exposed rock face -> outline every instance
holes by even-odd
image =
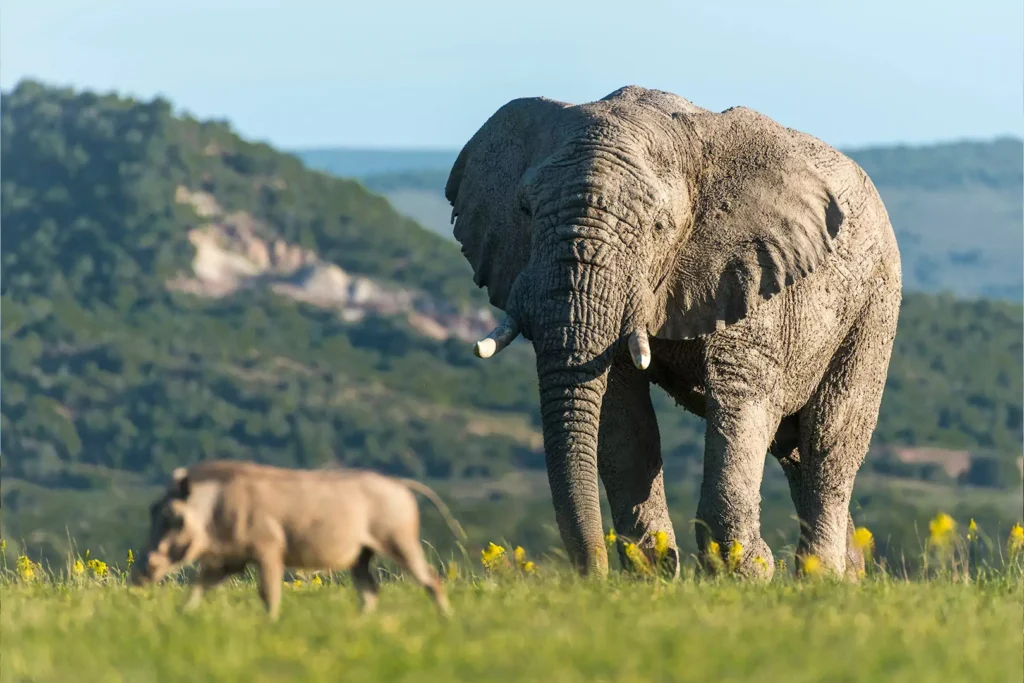
[[[190,205],[198,216],[209,221],[189,231],[188,238],[195,248],[191,275],[180,275],[166,282],[167,288],[207,297],[224,297],[244,288],[258,286],[268,287],[277,294],[324,308],[333,308],[347,321],[359,320],[370,313],[388,316],[402,316],[418,331],[425,336],[441,340],[453,337],[469,342],[483,337],[495,326],[496,320],[488,309],[478,309],[467,314],[449,303],[420,291],[381,284],[371,278],[346,272],[337,265],[321,260],[315,252],[285,242],[246,212],[225,212],[213,195],[179,186],[176,191],[175,201]]]

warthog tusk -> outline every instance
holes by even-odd
[[[474,347],[474,352],[476,356],[486,359],[494,355],[502,350],[515,340],[520,332],[519,328],[511,317],[506,316],[490,334],[485,338],[477,342]]]
[[[650,366],[651,356],[647,332],[642,329],[637,329],[629,335],[628,342],[629,349],[634,363],[637,368],[644,370]]]

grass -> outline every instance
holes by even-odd
[[[185,615],[177,613],[185,590],[171,585],[137,592],[119,585],[2,587],[2,680],[211,681],[370,681],[544,680],[573,681],[695,680],[880,681],[967,680],[974,682],[1023,680],[1021,582],[998,581],[984,585],[871,581],[861,586],[791,582],[756,585],[729,581],[640,582],[618,580],[600,586],[557,576],[500,583],[458,581],[449,587],[455,615],[447,624],[438,618],[424,592],[402,581],[385,584],[377,614],[359,616],[354,592],[345,585],[305,586],[286,590],[278,623],[267,622],[253,585],[231,585],[211,594],[198,611]]]
[[[527,559],[491,546],[478,560],[478,573],[468,573],[468,556],[448,566],[448,592],[456,614],[449,622],[439,618],[423,590],[396,577],[385,580],[377,613],[360,616],[357,599],[344,574],[329,575],[323,580],[286,583],[279,622],[267,621],[251,575],[209,593],[195,613],[179,613],[186,587],[178,580],[143,589],[127,588],[119,568],[70,558],[66,570],[52,573],[21,559],[0,578],[2,649],[0,680],[211,681],[438,681],[483,680],[632,681],[693,680],[880,681],[965,680],[973,682],[1024,680],[1024,582],[1019,557],[995,570],[979,570],[972,578],[952,565],[932,567],[926,580],[901,580],[875,566],[860,585],[780,574],[769,584],[742,582],[727,575],[697,576],[690,565],[681,580],[643,579],[616,573],[603,584],[574,578],[549,557],[539,559],[535,573],[518,571]]]

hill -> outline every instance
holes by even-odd
[[[494,319],[456,246],[419,227],[358,183],[306,169],[296,157],[239,139],[226,124],[173,116],[169,103],[55,89],[28,80],[2,97],[2,159],[2,423],[3,473],[42,483],[87,487],[96,482],[98,467],[157,476],[176,464],[219,455],[310,466],[333,459],[405,474],[443,478],[492,476],[520,468],[542,468],[532,351],[524,342],[485,364],[472,356],[469,341],[488,330]],[[1006,461],[1019,455],[1021,436],[1021,305],[908,295],[876,439],[879,445],[950,448],[997,454]],[[666,459],[671,463],[691,462],[701,454],[703,425],[657,394]]]
[[[922,146],[900,146],[844,150],[869,173],[885,202],[898,237],[904,261],[904,283],[907,290],[936,293],[946,291],[962,296],[1021,300],[1024,295],[1024,233],[1024,144],[1020,139],[1004,138],[986,142],[959,142]],[[374,153],[364,150],[335,149],[299,152],[300,158],[311,167],[359,178],[368,189],[386,196],[398,210],[451,240],[450,208],[442,192],[457,151],[408,158],[396,151]]]
[[[493,326],[493,318],[459,251],[395,212],[384,199],[366,192],[359,184],[306,170],[297,158],[239,139],[226,124],[174,117],[167,101],[143,102],[22,82],[2,99],[2,324],[3,346],[2,440],[4,472],[49,482],[65,477],[70,462],[156,474],[175,464],[218,455],[310,465],[333,457],[396,471],[450,475],[484,473],[536,462],[537,442],[530,418],[532,377],[515,369],[525,361],[519,350],[497,364],[475,363],[468,343]]]

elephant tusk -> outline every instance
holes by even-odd
[[[477,342],[474,347],[474,352],[476,356],[485,359],[494,355],[502,350],[514,341],[520,332],[518,326],[511,317],[506,316],[492,332],[485,338]]]
[[[642,329],[637,329],[629,335],[628,344],[631,356],[636,367],[642,370],[646,370],[650,366],[651,356],[648,337],[646,331]]]

